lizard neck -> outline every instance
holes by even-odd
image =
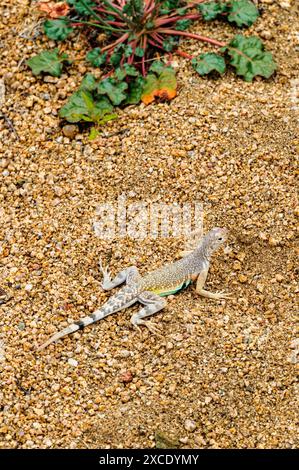
[[[197,257],[201,258],[203,262],[209,263],[214,250],[212,249],[208,239],[207,237],[204,237],[198,247],[195,249],[194,254]]]

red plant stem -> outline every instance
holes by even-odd
[[[162,38],[156,33],[152,33],[151,36],[153,39],[162,45],[163,43],[163,38]]]
[[[145,31],[143,28],[136,36],[136,38],[127,45],[131,45],[133,51],[131,55],[128,59],[128,63],[131,64],[133,63],[135,52],[139,40],[145,32]]]
[[[144,9],[144,17],[148,15],[157,7],[157,5],[154,0],[149,0],[147,4]]]
[[[123,20],[127,23],[133,26],[133,25],[132,21],[123,14],[123,7],[119,5],[115,4],[109,0],[102,0],[102,2],[106,7],[107,13],[111,11],[116,11],[117,15]]]
[[[113,34],[122,32],[127,30],[113,28],[111,24],[111,28],[107,23],[104,25],[98,22],[94,22],[94,23],[86,21],[75,22],[75,21],[71,23],[71,26],[83,26],[85,25],[97,27],[105,31],[106,30],[110,31]]]
[[[168,66],[171,65],[172,59],[173,58],[173,54],[171,53],[169,53],[167,59],[166,65]]]
[[[173,16],[178,16],[177,13],[178,12],[172,12],[174,13],[163,15],[158,17],[158,19],[165,19],[175,17]],[[184,19],[185,15],[181,16],[180,18]],[[187,13],[190,14],[192,13]]]
[[[101,79],[103,79],[107,78],[113,74],[114,72],[114,70],[109,71],[106,75],[105,73],[104,77],[103,75]]]
[[[145,4],[144,9],[144,13],[149,13],[149,10],[156,6],[155,4],[155,0],[145,0],[144,3]]]
[[[143,19],[151,13],[156,7],[156,5],[154,5],[152,6],[146,10],[145,9]]]
[[[188,8],[192,8],[197,6],[195,5],[199,5],[198,4],[206,2],[206,0],[196,0],[198,1],[189,4],[188,7]]]
[[[115,13],[117,12],[111,10],[111,11],[106,9],[102,7],[96,7],[93,9],[99,12],[105,13],[107,15],[111,15],[119,17],[118,13]]]
[[[162,43],[164,40],[163,36],[162,36],[158,33],[156,31],[155,35]]]
[[[123,35],[117,40],[113,43],[101,49],[101,52],[103,52],[107,50],[112,49],[119,44],[127,40],[129,36],[129,33],[126,33]]]
[[[120,67],[122,67],[124,63],[125,59],[125,56],[123,55],[120,62]]]
[[[180,31],[169,29],[159,29],[156,31],[163,34],[176,35],[180,35],[189,38],[198,40],[209,43],[215,45],[219,47],[224,47],[225,43],[203,36],[198,35],[198,34],[189,33],[184,31]]]
[[[160,49],[164,51],[163,47],[157,43],[153,41],[154,40],[148,38],[148,43],[155,47]]]
[[[132,53],[129,57],[127,61],[127,62],[130,66],[133,62],[134,60],[135,51],[137,46],[138,41],[136,40],[135,40],[130,43],[127,45],[131,45],[132,49]]]
[[[112,21],[108,20],[110,21],[107,20],[107,24],[112,25],[124,27],[122,26],[126,26],[125,23],[124,23],[120,21]]]
[[[155,21],[155,25],[158,27],[159,27],[165,24],[178,21],[178,20],[185,19],[195,20],[200,18],[202,16],[199,14],[191,14],[189,15],[179,16],[175,16],[171,18],[170,17],[161,19],[159,18]]]
[[[122,7],[121,6],[114,3],[110,1],[109,0],[109,4],[113,7],[119,10],[120,10],[120,13],[122,11]]]
[[[191,60],[191,58],[192,60],[194,56],[188,54],[183,51],[179,50],[176,50],[175,53],[178,54],[178,55]]]
[[[142,59],[142,74],[144,78],[146,74],[145,63],[145,54],[147,42],[147,37],[145,34],[143,42],[144,57],[143,55]]]

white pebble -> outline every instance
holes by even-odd
[[[189,432],[193,432],[196,428],[197,426],[195,422],[191,420],[187,419],[184,424],[185,429]]]
[[[44,441],[44,445],[47,447],[50,447],[52,445],[52,441],[50,439],[46,438]]]
[[[78,365],[78,361],[72,358],[69,358],[68,360],[68,364],[74,367],[76,367]]]

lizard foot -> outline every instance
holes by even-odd
[[[160,330],[155,324],[150,321],[147,321],[139,320],[138,324],[133,324],[134,328],[138,330],[139,333],[142,337],[142,330],[139,325],[142,325],[148,328],[148,329],[151,333],[161,337],[164,335],[162,335]]]
[[[145,321],[144,320],[143,325],[147,327],[151,333],[161,337],[164,336],[161,334],[161,330],[155,324],[150,321]]]
[[[103,280],[101,284],[101,286],[105,291],[106,289],[107,284],[111,283],[111,276],[110,272],[107,267],[103,267],[102,260],[100,257],[99,263],[99,267],[103,275]]]
[[[225,291],[222,291],[214,293],[213,298],[221,300],[222,299],[230,299],[233,297],[228,293],[223,292]]]
[[[197,293],[202,296],[210,299],[219,300],[224,299],[228,299],[232,298],[232,296],[222,291],[214,293],[212,292],[207,291],[203,289],[199,290],[198,289]]]

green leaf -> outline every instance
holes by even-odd
[[[94,140],[99,134],[99,130],[94,127],[92,127],[89,134],[88,139],[90,140]]]
[[[124,69],[125,69],[127,75],[132,77],[136,77],[140,74],[139,73],[135,66],[125,63],[124,65]]]
[[[63,62],[70,63],[67,54],[64,53],[59,56],[58,49],[48,50],[44,51],[28,60],[27,59],[27,64],[31,69],[34,75],[38,75],[42,72],[46,72],[53,76],[58,77],[61,75],[63,67]]]
[[[206,21],[210,21],[214,19],[219,15],[226,11],[227,7],[227,4],[223,2],[217,2],[213,1],[208,3],[204,3],[197,5],[197,9],[199,10],[202,15],[204,20]]]
[[[96,5],[96,3],[92,0],[67,0],[67,3],[71,6],[80,14],[86,15],[90,15],[90,12],[86,5],[91,8],[95,7]]]
[[[228,10],[229,11],[228,20],[230,22],[235,22],[238,27],[245,26],[251,26],[255,22],[259,15],[258,8],[249,0],[232,0]]]
[[[87,61],[91,63],[94,67],[99,67],[104,64],[106,63],[107,55],[107,53],[101,53],[101,48],[97,47],[87,53],[86,58]]]
[[[126,69],[118,67],[120,68],[115,69],[115,73],[114,74],[116,78],[118,81],[122,81],[127,75],[125,70]]]
[[[115,51],[110,57],[110,62],[113,67],[117,67],[119,65],[122,58],[122,52],[123,51],[114,49]]]
[[[223,57],[215,53],[205,53],[191,60],[191,63],[193,67],[200,75],[204,75],[208,74],[213,71],[217,71],[221,74],[225,73],[226,67],[225,61]]]
[[[132,47],[130,45],[126,45],[128,46],[125,46],[124,50],[124,54],[126,58],[130,57],[132,55],[133,51]]]
[[[140,47],[136,47],[134,55],[141,58],[144,56],[145,52],[145,50],[144,49]]]
[[[157,60],[152,71],[156,72],[156,74],[159,69],[158,76],[153,73],[149,73],[145,78],[143,90],[142,94],[141,99],[143,103],[148,104],[154,101],[156,97],[162,100],[169,100],[173,99],[176,95],[176,91],[177,83],[174,69],[168,66],[164,66],[161,70],[160,65]]]
[[[164,69],[159,76],[159,91],[157,95],[159,98],[164,99],[170,100],[176,96],[176,91],[177,83],[175,71],[172,67],[165,67]]]
[[[172,10],[177,9],[180,5],[180,0],[168,0],[161,2],[161,6],[159,12],[163,15],[167,14]]]
[[[128,89],[128,84],[123,82],[118,82],[114,79],[109,77],[101,81],[98,85],[97,92],[101,95],[107,95],[113,104],[117,106],[118,105],[123,101],[125,100],[127,95],[123,92]]]
[[[87,74],[86,74],[82,81],[80,85],[79,90],[92,91],[94,91],[95,90],[97,86],[97,82],[95,76],[89,73]]]
[[[44,31],[48,38],[55,40],[61,41],[67,38],[69,35],[73,30],[73,28],[69,25],[69,21],[65,19],[58,19],[54,20],[46,20],[44,23]]]
[[[245,37],[242,35],[236,35],[230,43],[221,50],[226,51],[230,58],[230,63],[236,70],[237,75],[243,76],[245,80],[251,82],[255,76],[259,75],[268,78],[273,74],[277,67],[272,55],[270,52],[264,51],[264,46],[261,40],[255,36]]]
[[[179,16],[183,16],[187,14],[188,10],[187,8],[178,8],[176,11],[176,12]]]
[[[133,18],[137,18],[138,19],[142,17],[144,12],[144,5],[143,0],[127,0],[122,8],[123,13],[125,13],[129,16]]]
[[[157,76],[151,73],[150,73],[146,76],[145,80],[141,98],[142,100],[145,104],[149,104],[155,100],[156,92],[157,91],[159,87],[159,83],[158,78]]]
[[[179,31],[182,31],[187,30],[192,23],[192,21],[188,19],[181,19],[183,20],[178,20],[175,24],[175,29]]]
[[[110,115],[114,108],[106,97],[101,97],[96,102],[90,92],[85,90],[79,90],[72,94],[65,105],[60,109],[59,113],[60,117],[65,118],[69,122],[77,122],[81,121],[96,122],[101,122],[105,117]]]
[[[177,48],[178,44],[179,41],[178,36],[169,36],[168,38],[164,39],[162,46],[165,51],[168,52],[172,52],[174,48],[175,49]]]
[[[143,77],[142,76],[138,76],[134,81],[129,82],[129,85],[127,97],[123,104],[127,105],[132,104],[137,104],[140,102],[143,90],[144,82],[145,81]]]
[[[164,70],[165,66],[165,64],[159,60],[155,60],[152,64],[149,69],[150,72],[154,72],[158,74],[159,74]]]
[[[138,70],[135,67],[135,66],[125,63],[122,68],[117,68],[115,71],[115,77],[119,80],[117,81],[121,81],[127,76],[133,77],[137,77],[139,74]]]

